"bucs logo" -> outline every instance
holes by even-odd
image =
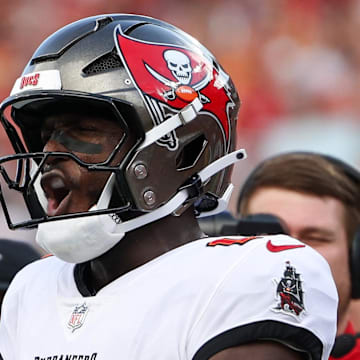
[[[222,69],[213,67],[213,59],[199,52],[189,43],[187,47],[140,40],[124,34],[120,24],[115,30],[114,34],[117,51],[129,75],[141,96],[155,125],[159,124],[175,114],[196,98],[199,98],[203,105],[202,113],[207,113],[219,124],[224,136],[224,142],[227,152],[230,141],[230,119],[229,112],[235,105],[230,94],[229,77]],[[175,131],[165,136],[157,142],[160,146],[165,146],[170,150],[175,150],[179,146]]]
[[[272,310],[278,312],[282,312],[290,315],[294,315],[297,319],[305,309],[303,301],[303,295],[302,282],[300,278],[300,274],[296,273],[296,269],[287,260],[285,270],[283,276],[279,282],[274,280],[277,285],[276,292],[278,301],[276,306]]]

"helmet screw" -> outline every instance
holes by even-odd
[[[146,168],[145,165],[141,164],[137,164],[134,169],[134,173],[137,179],[145,179],[147,177],[148,173]]]
[[[124,82],[126,85],[130,85],[131,84],[131,80],[129,79],[125,79]]]
[[[156,201],[156,197],[154,192],[150,190],[147,190],[143,195],[145,203],[149,206],[153,206],[154,205]]]

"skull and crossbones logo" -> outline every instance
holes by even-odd
[[[200,90],[206,86],[210,82],[212,74],[208,72],[202,80],[195,84],[190,85],[192,80],[193,69],[190,58],[187,54],[178,50],[169,49],[164,51],[163,56],[169,69],[176,80],[176,82],[169,79],[159,73],[147,64],[145,62],[145,66],[150,73],[159,81],[171,88],[170,90],[164,92],[164,97],[169,100],[173,100],[177,97],[186,101],[192,100],[196,97],[198,97],[202,103],[207,103],[211,101],[205,95],[200,93]]]

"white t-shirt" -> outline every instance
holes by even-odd
[[[53,257],[43,259],[29,265],[18,273],[7,292],[3,305],[0,329],[0,352],[5,360],[111,360],[116,359],[139,360],[205,360],[225,348],[260,339],[274,340],[311,353],[314,360],[327,360],[332,347],[336,330],[337,293],[328,264],[316,251],[285,235],[259,237],[248,241],[236,237],[200,239],[175,249],[127,273],[101,289],[95,296],[83,297],[75,283],[74,270],[75,266]]]

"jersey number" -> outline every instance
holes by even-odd
[[[215,240],[208,243],[207,246],[215,246],[219,245],[228,246],[236,244],[239,245],[243,245],[248,242],[257,238],[261,238],[262,237],[254,236],[250,236],[252,237],[248,237],[239,239],[230,239],[226,238],[220,239]]]

